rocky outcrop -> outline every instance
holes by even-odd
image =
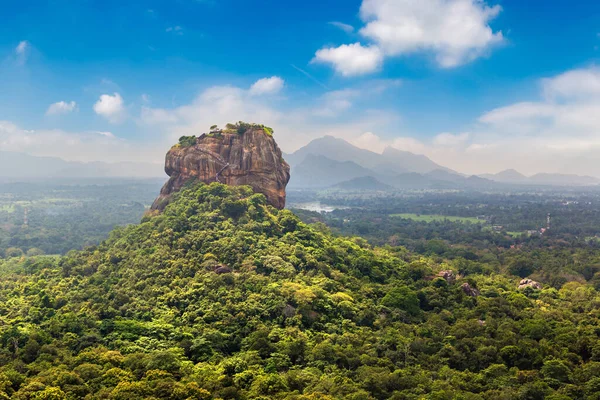
[[[441,271],[435,276],[445,280],[449,283],[447,284],[454,284],[456,280],[456,276],[453,271],[449,270],[443,270],[445,271]]]
[[[183,137],[179,144],[170,149],[166,156],[165,171],[170,177],[169,181],[164,185],[159,196],[152,206],[152,210],[161,210],[165,208],[172,194],[180,189],[191,180],[198,180],[206,183],[219,182],[232,186],[249,185],[257,192],[265,195],[269,203],[279,209],[284,209],[286,197],[286,186],[290,178],[290,168],[283,158],[281,151],[273,138],[271,129],[259,125],[241,124],[236,125],[228,125],[228,129],[224,130],[213,129],[210,134],[204,134],[199,137]]]
[[[469,283],[466,282],[461,285],[461,288],[466,295],[473,297],[478,297],[480,294],[479,290],[471,286]]]
[[[542,285],[540,283],[527,278],[521,280],[519,284],[518,289],[525,289],[529,287],[533,289],[542,289]]]

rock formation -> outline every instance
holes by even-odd
[[[435,276],[438,277],[442,278],[445,280],[450,284],[454,284],[456,280],[456,276],[453,271],[449,270],[445,270],[440,272]]]
[[[290,168],[283,158],[281,151],[273,138],[271,129],[260,125],[240,123],[236,125],[228,124],[226,130],[220,130],[213,127],[210,134],[204,134],[199,137],[182,137],[179,144],[172,147],[166,155],[165,171],[170,177],[152,206],[152,210],[163,210],[168,203],[171,195],[182,188],[189,180],[198,180],[206,183],[219,182],[232,186],[249,185],[257,192],[265,195],[269,203],[280,210],[285,206],[286,194],[285,189],[290,177]]]
[[[461,288],[464,292],[466,294],[469,296],[474,297],[478,297],[480,294],[479,290],[471,286],[469,283],[466,282],[461,285]]]
[[[525,289],[529,287],[533,289],[542,289],[542,285],[540,283],[527,278],[521,280],[519,284],[518,289]]]

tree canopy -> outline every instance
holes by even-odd
[[[199,184],[182,190],[162,214],[145,216],[140,224],[117,229],[99,245],[61,257],[33,256],[0,260],[0,398],[33,399],[423,399],[596,399],[600,397],[600,296],[591,284],[572,282],[556,288],[517,290],[518,278],[493,272],[490,268],[472,268],[458,273],[459,262],[410,253],[401,247],[372,247],[364,239],[334,236],[324,226],[308,226],[289,211],[268,207],[265,197],[246,187],[230,187],[216,183],[209,185]],[[438,272],[453,270],[457,279],[446,279]],[[515,264],[517,273],[528,264]]]

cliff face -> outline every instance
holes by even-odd
[[[197,180],[207,183],[218,182],[233,186],[242,185],[249,185],[257,192],[265,195],[269,203],[275,207],[280,209],[284,208],[286,196],[285,188],[290,178],[290,168],[283,158],[281,151],[272,136],[263,129],[256,127],[250,127],[243,133],[232,132],[228,133],[220,131],[214,134],[204,134],[195,140],[195,144],[187,147],[176,145],[166,155],[165,171],[170,177],[169,181],[164,185],[159,196],[152,206],[152,210],[162,210],[168,204],[171,194],[179,190],[190,180]]]

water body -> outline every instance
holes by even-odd
[[[295,208],[310,211],[322,213],[327,213],[332,212],[339,209],[346,209],[349,207],[339,206],[333,206],[321,203],[317,201],[318,202],[297,203],[289,205],[289,208]]]

